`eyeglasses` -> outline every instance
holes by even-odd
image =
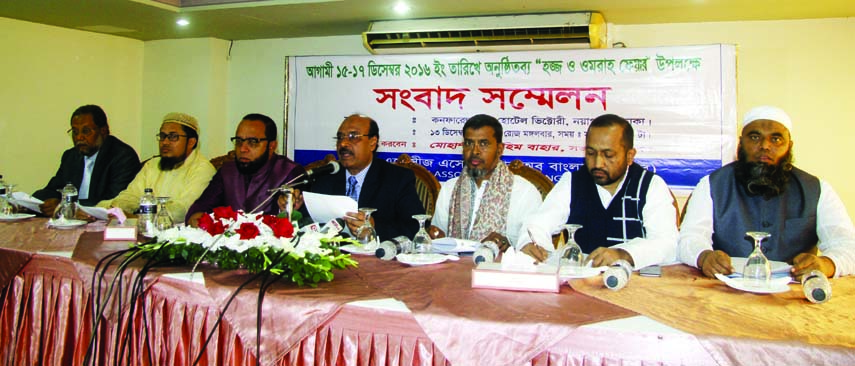
[[[95,130],[88,127],[85,127],[81,130],[76,130],[73,128],[69,129],[66,133],[73,137],[76,136],[88,136],[95,132]]]
[[[233,137],[229,140],[232,141],[235,147],[238,148],[245,142],[252,148],[255,148],[259,146],[260,142],[269,140],[266,138],[247,138]]]
[[[351,133],[343,134],[339,133],[334,137],[332,138],[338,142],[342,142],[343,140],[347,140],[348,142],[353,143],[357,142],[360,138],[365,137],[372,137],[372,135],[368,134],[360,134],[353,132],[349,132]]]
[[[155,136],[158,141],[163,141],[167,139],[172,142],[174,142],[178,141],[180,137],[187,137],[187,135],[183,135],[172,133],[168,134],[162,133],[160,133],[156,135]]]
[[[466,149],[471,149],[476,145],[475,141],[471,140],[464,140],[463,144],[463,148]],[[478,147],[482,150],[486,149],[491,146],[490,142],[488,141],[482,140],[477,143]]]

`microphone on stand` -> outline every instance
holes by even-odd
[[[309,178],[320,175],[329,174],[336,174],[340,169],[340,164],[336,161],[332,161],[322,166],[318,167],[314,169],[310,169],[306,171],[306,177]]]
[[[339,171],[340,167],[339,163],[336,161],[330,161],[329,163],[314,169],[310,169],[286,183],[279,187],[269,190],[269,192],[277,192],[304,184],[308,183],[312,178],[320,175],[331,174],[335,174]],[[296,180],[303,178],[302,180],[298,181]]]

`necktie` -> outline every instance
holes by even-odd
[[[348,179],[348,186],[346,195],[358,202],[359,193],[357,189],[356,190],[358,181],[357,180],[354,176],[350,176]]]

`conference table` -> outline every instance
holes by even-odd
[[[133,265],[120,274],[113,266],[104,271],[104,281],[94,280],[99,259],[131,245],[128,241],[102,241],[104,222],[68,230],[49,229],[44,218],[0,223],[0,324],[0,363],[20,365],[77,365],[81,364],[184,365],[371,365],[705,365],[808,364],[855,365],[855,306],[855,278],[832,278],[833,297],[823,305],[806,302],[798,284],[791,284],[789,292],[761,295],[734,290],[686,265],[664,266],[662,278],[632,277],[627,287],[617,292],[603,288],[601,278],[573,279],[558,294],[471,289],[471,258],[418,267],[358,255],[359,268],[335,271],[335,280],[311,288],[280,281],[267,288],[259,307],[259,285],[243,270],[226,271],[203,265],[192,274],[189,267],[159,267],[146,274],[139,287],[131,286],[141,268]],[[249,283],[233,296],[237,287]]]

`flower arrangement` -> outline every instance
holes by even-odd
[[[341,238],[337,233],[306,232],[296,233],[289,218],[258,214],[248,214],[241,211],[235,211],[230,207],[217,207],[212,213],[201,216],[197,228],[186,226],[161,231],[153,242],[136,245],[140,256],[152,260],[169,262],[173,264],[185,264],[205,261],[224,269],[246,268],[251,273],[269,272],[278,276],[283,276],[300,286],[308,285],[314,287],[321,281],[331,281],[334,277],[331,269],[342,269],[359,265],[347,254],[341,253],[337,247],[343,243],[355,243],[352,239]]]

